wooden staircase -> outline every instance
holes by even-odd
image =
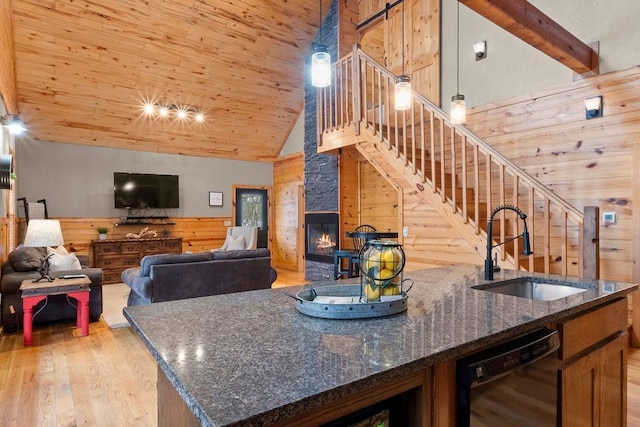
[[[334,64],[334,82],[329,88],[318,89],[318,151],[330,151],[352,144],[391,183],[401,192],[414,192],[433,207],[444,219],[484,257],[487,237],[487,219],[492,210],[501,205],[508,204],[520,207],[528,216],[527,221],[534,255],[522,257],[522,242],[518,239],[494,248],[503,267],[583,277],[597,277],[597,251],[592,248],[597,240],[597,208],[585,209],[588,226],[585,230],[585,213],[580,212],[511,162],[463,126],[452,125],[447,114],[424,97],[414,91],[412,109],[397,112],[393,108],[393,88],[395,76],[355,46],[353,52]],[[522,233],[522,222],[512,213],[501,211],[494,219],[492,240],[494,245]],[[593,255],[585,262],[585,253]]]

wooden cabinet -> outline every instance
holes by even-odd
[[[112,240],[95,240],[92,242],[93,248],[93,266],[102,269],[104,274],[104,284],[117,283],[121,281],[121,274],[126,268],[139,266],[141,258],[147,255],[170,253],[182,253],[182,238],[155,238],[153,239],[144,239],[134,240],[130,239]]]
[[[626,332],[626,318],[627,304],[626,299],[621,299],[591,312],[558,325],[563,339],[562,349],[560,356],[563,361],[560,377],[560,396],[561,400],[560,419],[560,426],[626,426],[626,373],[628,338]]]

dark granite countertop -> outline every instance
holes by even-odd
[[[408,292],[408,311],[388,317],[358,320],[332,320],[309,317],[296,311],[296,301],[278,289],[254,291],[124,308],[124,313],[152,353],[163,371],[201,423],[206,426],[267,425],[386,381],[397,376],[413,372],[447,359],[455,358],[575,314],[636,290],[638,285],[607,281],[592,281],[550,275],[534,274],[583,287],[588,291],[552,301],[537,301],[471,289],[472,285],[484,284],[482,267],[466,265],[405,272],[403,277],[412,279],[415,286]],[[524,272],[504,271],[495,274],[495,281],[532,274]],[[285,288],[294,295],[308,286]],[[357,279],[325,284],[359,283]]]

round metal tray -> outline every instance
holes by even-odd
[[[309,316],[330,319],[354,319],[371,318],[387,316],[407,311],[407,294],[403,291],[394,300],[360,303],[360,285],[334,285],[307,289],[290,296],[296,299],[296,307],[298,311]],[[334,302],[328,302],[334,298]]]

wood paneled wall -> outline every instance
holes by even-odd
[[[467,126],[511,160],[580,210],[587,206],[600,206],[600,212],[617,212],[618,222],[612,225],[601,225],[600,233],[601,277],[608,280],[638,281],[640,277],[637,260],[640,254],[634,247],[640,228],[640,212],[633,209],[639,194],[640,184],[633,178],[640,168],[640,160],[634,153],[640,144],[640,66],[630,69],[589,78],[538,93],[480,107],[470,110],[467,116]],[[603,95],[604,117],[590,120],[585,119],[584,99],[596,95]]]
[[[15,58],[13,46],[13,39],[12,0],[3,0],[0,4],[0,52],[3,52],[0,56],[0,93],[6,109],[8,113],[17,114],[17,100],[16,89],[15,66]]]
[[[352,240],[345,237],[345,232],[355,230],[359,225],[366,224],[373,226],[380,231],[398,231],[398,191],[361,156],[355,148],[351,146],[343,149],[340,158],[339,174],[340,204],[340,231],[341,237],[340,248],[353,248]]]
[[[397,75],[403,74],[403,56],[404,58],[404,74],[411,75],[413,88],[439,106],[440,98],[440,2],[436,0],[417,0],[404,3],[404,47],[402,42],[403,38],[402,4],[399,4],[389,11],[388,18],[381,17],[378,21],[360,30],[360,44],[364,51]],[[376,0],[360,2],[359,17],[359,22],[363,22],[377,13],[385,9],[386,4],[391,2]]]
[[[272,266],[294,271],[301,271],[304,263],[300,262],[302,254],[298,252],[299,233],[305,234],[300,223],[300,212],[304,213],[304,201],[299,198],[299,188],[304,185],[304,153],[298,153],[283,158],[275,162],[273,166],[275,226],[272,254]],[[299,251],[304,252],[304,239]]]
[[[112,239],[125,238],[126,233],[139,233],[142,228],[146,227],[157,232],[159,237],[183,237],[183,251],[202,252],[221,247],[224,242],[227,228],[224,224],[225,221],[232,221],[231,217],[205,218],[171,218],[167,220],[176,223],[172,225],[129,225],[113,226],[119,222],[119,218],[59,218],[60,221],[66,248],[80,254],[89,255],[92,260],[92,240],[98,239],[97,227],[109,227],[108,237]],[[19,226],[20,236],[24,236],[25,220],[21,217]]]
[[[403,183],[390,183],[386,174],[382,174],[363,158],[354,147],[343,147],[340,157],[340,215],[342,236],[341,247],[352,248],[352,243],[344,237],[344,230],[352,230],[360,224],[369,224],[383,231],[397,231],[400,235],[398,241],[402,243],[407,259],[407,269],[429,268],[458,263],[482,264],[483,259],[432,207],[421,200],[411,186],[402,187]],[[409,235],[405,238],[401,235],[403,225],[409,228]]]

